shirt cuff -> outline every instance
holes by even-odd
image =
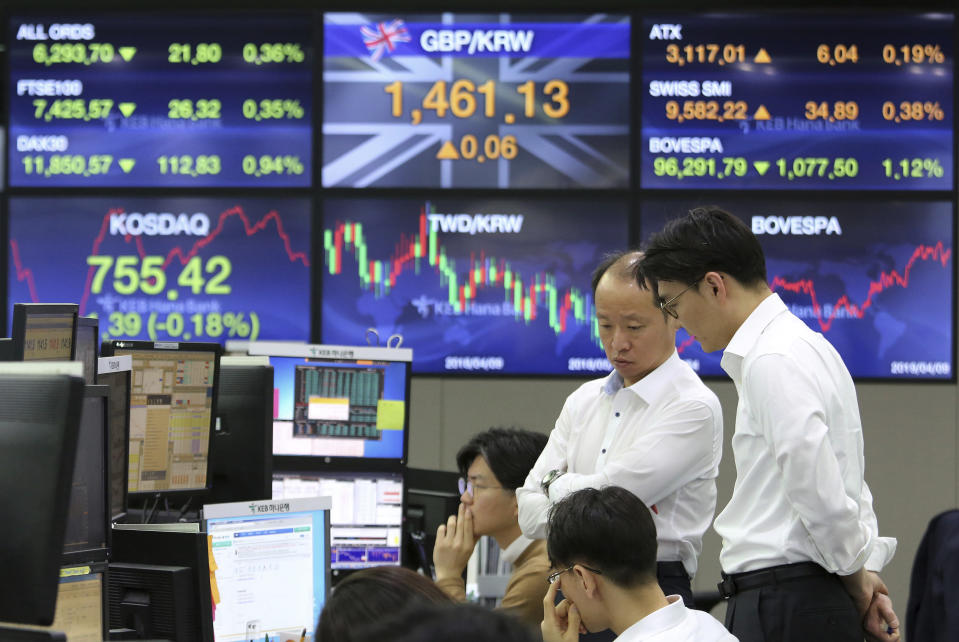
[[[557,478],[549,485],[548,494],[551,502],[555,503],[559,501],[569,494],[571,485],[573,480],[571,474],[567,473]]]
[[[878,573],[891,561],[895,553],[897,546],[897,539],[889,537],[877,537],[872,550],[866,560],[864,566],[866,570]]]

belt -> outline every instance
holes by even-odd
[[[657,575],[661,577],[677,577],[689,580],[689,576],[682,562],[678,561],[668,561],[666,562],[657,562]]]
[[[770,567],[753,571],[728,575],[723,573],[723,581],[718,583],[718,589],[723,598],[728,598],[738,593],[745,591],[811,576],[828,576],[833,575],[814,562],[801,562],[797,563]]]

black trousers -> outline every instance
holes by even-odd
[[[820,568],[821,573],[786,579],[772,579],[760,586],[737,591],[728,599],[725,627],[742,642],[863,642],[864,633],[858,611],[838,576],[831,574]],[[755,579],[766,570],[732,575],[733,580],[751,577]],[[798,566],[789,565],[780,569]]]
[[[674,561],[676,562],[657,562],[657,576],[658,582],[665,595],[680,595],[687,608],[694,608],[694,603],[690,579],[683,566],[682,562]]]

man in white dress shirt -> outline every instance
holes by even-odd
[[[737,476],[731,500],[715,521],[715,530],[724,538],[720,559],[725,578],[719,588],[729,599],[726,626],[744,642],[771,640],[863,641],[863,628],[872,640],[897,641],[899,624],[884,584],[877,573],[894,555],[896,540],[880,537],[870,491],[864,479],[864,447],[855,386],[838,353],[822,335],[806,327],[767,286],[764,254],[756,237],[741,220],[717,208],[698,208],[671,222],[651,239],[638,271],[643,283],[654,285],[662,310],[679,321],[707,352],[723,349],[722,367],[731,377],[739,394],[733,447]]]
[[[617,484],[641,498],[652,511],[658,534],[658,577],[666,593],[681,595],[688,606],[693,606],[690,580],[696,571],[703,535],[715,514],[716,485],[722,445],[722,418],[719,400],[677,354],[674,335],[679,325],[660,310],[649,290],[639,287],[633,274],[641,253],[624,252],[610,257],[595,270],[592,281],[600,339],[614,370],[609,376],[585,383],[568,397],[544,450],[517,494],[520,527],[528,538],[545,539],[549,506],[576,490]]]
[[[610,629],[617,635],[616,642],[738,642],[717,620],[707,613],[688,609],[678,595],[666,596],[658,584],[656,573],[656,529],[651,515],[644,503],[629,491],[615,486],[608,486],[601,489],[585,489],[571,493],[553,507],[550,519],[547,549],[554,571],[549,577],[550,589],[543,603],[544,617],[541,628],[545,642],[575,642],[581,632]],[[564,600],[554,605],[557,589],[562,589]]]

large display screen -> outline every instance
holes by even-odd
[[[227,339],[282,339],[307,341],[310,337],[310,200],[290,198],[99,198],[89,197],[33,198],[22,197],[9,199],[8,310],[14,302],[78,302],[81,315],[97,315],[102,338],[223,342]]]
[[[954,54],[954,17],[950,14],[896,14],[859,12],[855,14],[802,13],[788,14],[716,14],[649,17],[643,20],[641,182],[643,188],[948,190],[953,188]]]
[[[626,188],[629,180],[630,62],[630,20],[624,15],[498,14],[390,14],[330,13],[324,14],[324,102],[322,183],[326,187],[371,187]]]
[[[326,343],[350,345],[362,341],[368,328],[375,328],[383,339],[395,334],[403,337],[403,347],[412,348],[414,373],[542,374],[589,374],[610,371],[599,342],[589,275],[605,254],[628,246],[627,207],[622,201],[569,199],[523,200],[451,198],[424,200],[410,198],[372,199],[328,199],[324,201],[323,225],[322,340]]]
[[[114,14],[20,15],[10,19],[8,28],[10,117],[10,186],[235,186],[306,187],[311,184],[312,134],[311,24],[307,14],[230,13],[189,15],[189,19],[167,13]]]
[[[832,343],[855,378],[950,379],[954,371],[955,301],[953,297],[955,268],[952,204],[948,201],[914,202],[865,199],[837,202],[796,199],[740,199],[723,197],[717,203],[749,224],[764,248],[769,286],[782,298],[791,311]],[[684,214],[689,207],[706,204],[648,199],[642,205],[641,227],[644,240],[660,229],[668,219]],[[682,330],[676,338],[680,354],[702,375],[726,375],[720,366],[721,351],[707,354]]]

